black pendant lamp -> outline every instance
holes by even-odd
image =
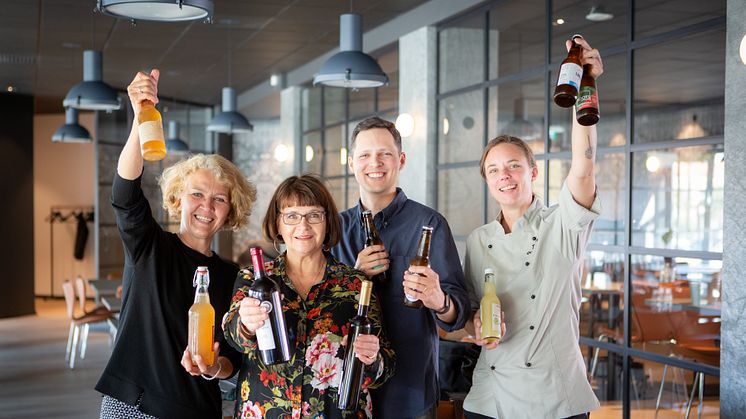
[[[167,153],[185,154],[189,152],[189,148],[186,142],[182,140],[179,136],[179,131],[180,125],[178,121],[170,120],[168,126],[168,136],[166,142]]]
[[[213,12],[213,0],[97,0],[97,9],[106,14],[119,18],[129,19],[135,21],[139,20],[165,22],[178,22],[203,19],[209,22],[212,18]]]
[[[89,143],[93,141],[88,130],[79,124],[78,119],[78,110],[74,108],[66,108],[66,123],[56,130],[52,137],[52,142],[73,143]]]
[[[71,88],[63,101],[64,108],[73,108],[85,110],[100,110],[109,111],[121,109],[121,101],[114,89],[102,81],[102,51],[85,50],[84,53],[84,67],[83,82],[77,84]]]
[[[319,72],[314,78],[314,85],[321,84],[329,86],[352,88],[366,88],[377,87],[387,84],[389,80],[375,59],[362,51],[362,16],[354,13],[340,15],[340,52],[332,56],[324,63]]]

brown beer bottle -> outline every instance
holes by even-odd
[[[599,106],[598,95],[594,78],[590,75],[591,69],[591,65],[587,64],[583,66],[583,74],[578,95],[578,99],[575,105],[576,109],[576,118],[579,124],[586,126],[594,125],[598,122],[600,117],[599,112]]]
[[[416,256],[411,260],[410,265],[413,266],[430,266],[429,257],[430,245],[433,227],[429,226],[422,226],[421,234],[419,242]],[[403,303],[406,306],[412,308],[419,308],[423,307],[422,301],[406,294],[406,289],[405,291],[405,297]]]
[[[373,216],[371,210],[367,210],[362,213],[363,224],[366,236],[365,245],[366,248],[373,245],[383,245],[383,241],[381,239],[373,221]],[[387,281],[386,271],[375,275],[369,279],[376,284],[379,284]],[[375,267],[377,270],[381,265]]]
[[[577,99],[578,91],[582,76],[582,69],[580,61],[581,46],[574,41],[581,35],[574,35],[572,38],[572,45],[567,56],[563,61],[561,65],[557,82],[554,94],[554,102],[559,106],[565,108],[569,107],[575,104]]]

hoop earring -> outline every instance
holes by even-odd
[[[277,254],[281,254],[283,252],[281,252],[277,243],[277,238],[273,238],[273,248],[276,250]]]

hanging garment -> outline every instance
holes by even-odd
[[[77,223],[77,227],[76,238],[74,248],[74,255],[75,259],[80,260],[84,259],[84,254],[87,240],[89,232],[85,215],[81,213],[76,214]]]

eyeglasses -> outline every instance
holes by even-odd
[[[304,217],[309,224],[318,224],[324,222],[325,218],[325,212],[321,211],[315,211],[304,214],[297,213],[295,212],[281,213],[283,222],[287,225],[295,225],[299,224]]]

